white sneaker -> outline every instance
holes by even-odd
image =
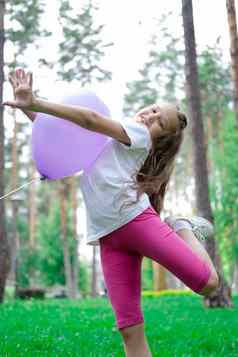
[[[196,216],[189,218],[181,216],[168,216],[170,217],[166,217],[164,221],[173,229],[175,229],[176,223],[180,220],[182,220],[188,222],[191,226],[193,232],[196,237],[199,241],[203,241],[213,236],[214,234],[214,227],[211,222],[210,222],[206,219],[202,217]]]

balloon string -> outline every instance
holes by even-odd
[[[24,187],[30,185],[31,183],[40,179],[40,180],[44,180],[47,178],[43,176],[39,177],[38,177],[31,180],[25,184],[13,190],[1,197],[0,196],[0,200],[5,198],[16,192],[20,190]]]

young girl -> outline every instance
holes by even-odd
[[[203,218],[188,219],[181,217],[167,219],[168,224],[161,221],[159,214],[162,208],[166,189],[173,167],[175,157],[182,143],[183,132],[187,125],[187,118],[173,104],[153,105],[146,108],[137,113],[134,118],[115,121],[101,116],[85,108],[53,103],[34,97],[32,90],[32,73],[25,73],[21,68],[10,75],[9,79],[13,87],[15,100],[2,104],[21,109],[34,121],[34,112],[42,112],[69,120],[89,130],[104,134],[114,139],[104,149],[89,171],[81,176],[81,187],[87,211],[88,244],[100,246],[101,263],[109,298],[115,314],[117,327],[122,335],[126,357],[146,357],[151,356],[145,334],[143,313],[141,309],[141,266],[143,257],[151,258],[166,268],[197,294],[206,295],[218,287],[218,277],[214,267],[204,248],[196,238],[212,236],[213,232],[212,225]]]

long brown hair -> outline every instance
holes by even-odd
[[[187,119],[185,115],[178,110],[177,114],[179,121],[178,127],[175,133],[165,133],[154,142],[150,151],[144,163],[138,172],[135,173],[132,178],[134,182],[134,187],[137,191],[136,203],[140,197],[145,191],[148,195],[152,206],[159,214],[161,212],[164,202],[164,198],[169,180],[173,170],[176,156],[180,149],[183,139],[183,130],[187,125]]]

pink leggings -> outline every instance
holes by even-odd
[[[116,324],[119,329],[144,322],[143,314],[141,308],[141,267],[143,256],[153,259],[163,266],[177,277],[191,289],[195,292],[199,292],[207,284],[210,274],[210,269],[206,262],[201,259],[166,223],[162,222],[158,214],[152,207],[149,207],[128,223],[116,230],[100,239],[100,252],[102,268],[106,287],[116,318]]]

